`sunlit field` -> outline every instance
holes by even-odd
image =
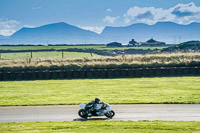
[[[196,77],[173,77],[151,78],[135,78],[113,79],[90,79],[58,80],[46,80],[24,81],[6,81],[0,82],[0,105],[48,105],[75,104],[86,103],[92,100],[96,97],[100,97],[103,101],[114,104],[125,103],[191,103],[200,104],[200,77]]]

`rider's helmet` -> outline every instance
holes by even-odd
[[[95,98],[95,103],[100,103],[100,99],[99,98]]]

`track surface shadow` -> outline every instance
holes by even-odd
[[[109,120],[111,118],[87,118],[89,119],[81,118],[75,118],[77,119],[73,119],[73,121],[84,121],[97,120]]]

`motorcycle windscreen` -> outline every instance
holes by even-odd
[[[80,107],[84,109],[85,109],[86,104],[80,104]]]

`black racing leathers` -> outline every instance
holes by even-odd
[[[85,109],[87,112],[88,110],[90,114],[91,112],[94,116],[98,110],[96,110],[97,104],[99,104],[94,101],[92,101],[86,105]]]

